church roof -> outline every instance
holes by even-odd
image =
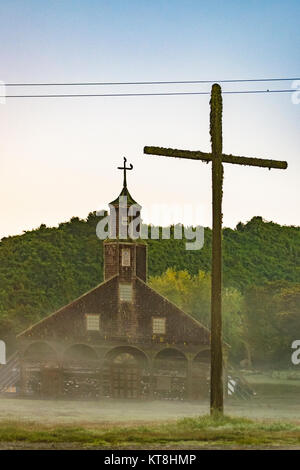
[[[17,338],[46,338],[51,339],[60,337],[68,338],[78,334],[78,318],[83,317],[91,311],[98,313],[103,314],[103,318],[116,318],[118,309],[117,305],[119,280],[120,276],[118,274],[104,281],[100,284],[41,320],[31,326],[19,334]],[[175,328],[176,336],[181,337],[184,332],[187,343],[193,338],[192,342],[201,345],[210,343],[210,331],[196,319],[184,311],[152,288],[137,276],[136,279],[136,300],[137,310],[145,312],[145,316],[151,315],[149,308],[152,304],[152,310],[174,318],[173,324],[181,323],[181,328]],[[202,330],[202,335],[199,336],[198,329]]]
[[[133,205],[137,205],[140,207],[141,207],[132,197],[128,190],[127,185],[124,185],[122,190],[118,197],[113,201],[108,204],[111,205],[115,207],[119,207],[120,201],[119,202],[120,197],[126,197],[127,199],[127,205],[129,206]]]

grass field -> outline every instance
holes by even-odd
[[[208,416],[209,406],[208,402],[98,400],[100,401],[44,400],[13,398],[0,398],[0,449],[76,449],[80,448],[105,449],[242,449],[246,448],[259,449],[267,448],[278,449],[294,448],[300,450],[300,381],[287,379],[281,376],[264,376],[260,374],[248,378],[258,394],[251,400],[247,401],[233,399],[227,400],[225,407],[226,417],[213,420]]]
[[[300,448],[300,423],[277,421],[255,421],[244,418],[228,417],[213,419],[208,416],[204,416],[196,418],[187,418],[172,422],[128,426],[107,424],[83,424],[79,426],[68,425],[60,426],[49,425],[47,426],[34,423],[2,422],[0,428],[0,448],[54,448],[77,448],[128,449],[186,449],[221,448]]]

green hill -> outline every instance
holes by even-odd
[[[0,328],[18,331],[70,301],[99,283],[103,278],[103,269],[102,242],[95,236],[96,224],[100,219],[92,212],[85,221],[75,217],[53,229],[42,225],[39,229],[26,232],[22,235],[3,238],[0,243]],[[272,222],[266,222],[260,217],[255,217],[246,224],[239,223],[235,229],[224,228],[223,232],[224,244],[224,284],[229,287],[235,287],[242,292],[251,285],[258,285],[267,281],[283,280],[300,283],[299,255],[300,251],[300,227],[281,226]],[[149,240],[149,276],[158,276],[171,267],[178,271],[185,270],[194,276],[199,270],[210,271],[211,244],[211,230],[206,227],[204,247],[198,251],[185,251],[185,240]]]

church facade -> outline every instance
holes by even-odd
[[[113,231],[119,236],[107,238],[104,242],[104,281],[94,288],[18,335],[18,344],[20,364],[20,393],[26,396],[96,398],[102,397],[144,399],[200,399],[209,397],[210,361],[210,332],[203,325],[147,285],[147,244],[139,238],[128,238],[128,227],[133,218],[130,211],[133,204],[137,207],[136,216],[138,232],[141,226],[140,213],[141,206],[137,205],[127,189],[126,174],[124,168],[124,183],[120,196],[110,204],[110,217],[114,217]],[[120,200],[126,202],[121,216]]]

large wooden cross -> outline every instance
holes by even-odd
[[[200,160],[207,162],[212,162],[212,210],[213,214],[212,233],[212,266],[211,273],[212,279],[211,302],[211,378],[210,409],[212,415],[223,414],[223,362],[222,339],[222,205],[223,183],[223,163],[229,163],[261,167],[283,169],[287,169],[287,162],[264,159],[253,158],[222,154],[222,96],[220,84],[214,84],[211,89],[210,110],[210,123],[211,153],[206,153],[199,151],[192,151],[148,146],[144,147],[144,153],[152,155]]]

